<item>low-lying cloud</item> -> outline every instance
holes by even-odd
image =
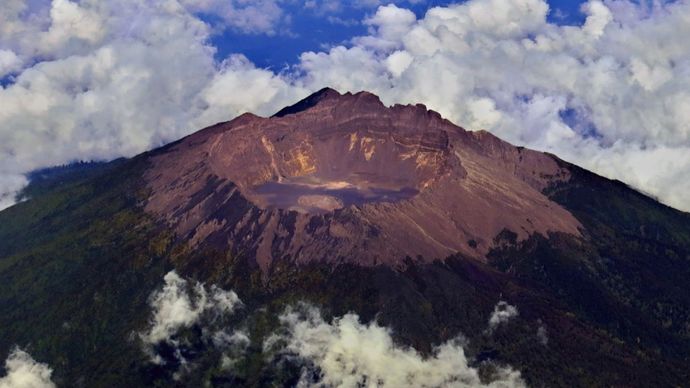
[[[634,2],[626,0],[590,0],[582,7],[587,20],[580,26],[562,26],[548,22],[549,6],[544,0],[471,0],[458,4],[432,8],[420,19],[404,8],[393,5],[382,6],[362,23],[369,26],[368,34],[321,52],[303,52],[297,64],[280,72],[257,68],[239,53],[219,62],[214,59],[215,47],[209,42],[215,28],[199,18],[198,13],[215,14],[227,27],[250,33],[275,33],[286,16],[275,1],[250,2],[206,2],[124,0],[119,2],[54,0],[48,3],[8,0],[0,17],[0,71],[4,87],[0,88],[0,183],[37,168],[73,161],[130,156],[178,138],[204,126],[229,119],[247,110],[264,116],[326,85],[345,91],[369,90],[380,95],[385,103],[423,103],[468,129],[487,129],[516,144],[548,151],[606,176],[620,179],[676,207],[690,211],[690,47],[684,39],[690,32],[690,2]],[[16,192],[16,185],[1,185],[0,196]]]
[[[358,315],[351,313],[328,322],[323,319],[318,308],[303,303],[294,307],[289,307],[279,316],[280,328],[264,340],[264,357],[289,360],[302,368],[299,387],[318,386],[350,387],[374,384],[380,387],[525,387],[520,372],[508,366],[491,363],[490,376],[480,377],[480,367],[471,365],[464,351],[467,342],[461,335],[435,347],[427,357],[412,348],[397,344],[394,340],[391,330],[376,323],[360,323]],[[174,371],[173,378],[178,379],[199,365],[195,357],[209,358],[203,354],[214,354],[213,365],[231,373],[236,364],[247,356],[247,350],[251,343],[247,328],[237,328],[226,320],[243,304],[234,292],[185,279],[172,270],[164,278],[164,285],[150,295],[151,316],[147,329],[138,335],[153,364],[166,365],[169,360]],[[489,326],[492,330],[517,315],[517,308],[499,301],[489,319]],[[186,328],[198,328],[191,337],[185,336]],[[193,358],[187,359],[185,354],[193,354]],[[157,352],[163,348],[166,355]]]
[[[196,282],[191,282],[179,276],[174,270],[165,275],[163,287],[152,294],[149,301],[152,311],[152,316],[149,326],[145,332],[139,334],[146,351],[151,357],[152,362],[160,364],[165,361],[155,352],[154,347],[163,342],[175,347],[180,346],[176,335],[179,331],[197,324],[209,326],[215,321],[234,312],[242,303],[237,295],[232,291],[225,291],[214,285],[207,287],[203,284]],[[245,341],[249,339],[242,333],[228,334],[222,330],[210,334],[212,342],[222,349],[235,344],[246,346]],[[184,361],[178,351],[178,361]]]
[[[515,317],[519,315],[518,309],[515,306],[511,305],[504,301],[499,301],[494,307],[488,322],[488,331],[492,332],[499,326],[508,322]]]
[[[6,375],[0,378],[0,388],[54,388],[57,386],[52,382],[51,377],[53,370],[46,364],[37,362],[26,352],[18,348],[13,348],[5,362]]]
[[[0,210],[4,209],[16,203],[18,197],[21,191],[28,183],[28,179],[24,175],[18,174],[10,174],[4,175],[0,174]]]
[[[491,382],[482,382],[477,369],[470,366],[463,348],[464,341],[461,337],[436,347],[428,357],[424,357],[414,349],[398,345],[393,340],[390,329],[380,326],[376,323],[362,324],[356,314],[347,314],[328,323],[322,318],[318,309],[304,305],[294,309],[288,309],[279,318],[285,330],[284,334],[271,336],[265,343],[265,348],[279,348],[284,356],[296,358],[305,364],[299,386],[325,386],[344,387],[367,386],[390,387],[521,387],[525,386],[519,372],[507,367],[499,367]]]

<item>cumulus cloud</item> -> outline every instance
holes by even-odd
[[[21,191],[28,183],[28,179],[23,175],[11,174],[0,175],[0,211],[16,203],[17,198]]]
[[[245,57],[238,54],[231,56],[220,64],[217,72],[207,85],[196,95],[196,103],[203,108],[192,121],[195,128],[221,121],[227,121],[229,112],[243,112],[247,111],[262,115],[269,115],[276,112],[277,106],[294,103],[298,96],[307,93],[304,89],[290,84],[287,79],[267,70],[258,68]]]
[[[0,49],[0,78],[4,77],[9,74],[20,69],[21,67],[21,61],[19,57],[11,50],[6,50]]]
[[[518,309],[504,301],[499,301],[495,306],[493,311],[488,322],[488,331],[492,332],[499,326],[508,322],[519,314]]]
[[[497,1],[491,0],[471,0],[464,3],[430,9],[423,18],[411,20],[405,10],[393,5],[382,7],[367,21],[372,29],[369,35],[354,39],[352,46],[338,46],[325,53],[304,53],[299,65],[312,83],[330,85],[345,90],[372,90],[388,103],[421,101],[467,129],[487,129],[514,143],[550,152],[609,177],[621,179],[673,206],[690,211],[687,193],[690,188],[690,93],[690,47],[683,42],[684,32],[689,32],[690,4],[686,2],[660,2],[651,7],[626,1],[589,1],[582,6],[587,19],[582,26],[560,26],[547,22],[548,4],[542,0]],[[349,77],[352,68],[361,70]]]
[[[317,308],[302,305],[299,309],[289,309],[279,317],[286,330],[285,334],[272,337],[267,340],[266,347],[283,347],[283,353],[296,357],[308,366],[303,370],[300,386],[326,386],[349,387],[375,385],[381,387],[519,387],[524,386],[520,373],[508,367],[498,368],[492,382],[487,383],[480,380],[478,370],[470,366],[463,349],[463,339],[458,339],[447,342],[435,348],[430,356],[424,357],[413,349],[400,346],[393,341],[390,330],[375,323],[365,324],[360,323],[357,315],[348,314],[329,323],[323,320]]]
[[[690,211],[690,72],[690,47],[683,38],[690,33],[690,2],[657,2],[652,6],[625,0],[590,0],[581,7],[587,18],[581,26],[561,26],[548,22],[549,6],[544,0],[476,0],[430,9],[421,19],[403,6],[385,5],[364,20],[369,33],[323,52],[303,52],[297,65],[279,73],[257,67],[239,53],[217,62],[209,38],[215,29],[200,19],[199,14],[212,13],[230,28],[250,33],[275,33],[286,16],[278,1],[164,1],[123,0],[119,2],[54,0],[49,3],[7,0],[0,15],[0,73],[13,75],[0,92],[0,181],[8,181],[33,169],[83,159],[106,159],[129,156],[178,138],[204,126],[249,111],[266,115],[326,85],[344,91],[371,90],[388,103],[423,103],[470,130],[487,129],[513,143],[551,152],[606,176],[622,180],[672,206]],[[337,6],[340,2],[308,1],[305,6]],[[10,199],[16,187],[2,186],[0,194]]]
[[[6,375],[0,378],[0,388],[53,388],[57,386],[51,380],[52,369],[46,364],[37,362],[26,352],[18,348],[13,348],[5,362]]]
[[[139,335],[145,346],[145,350],[150,354],[154,363],[163,363],[162,358],[155,354],[153,347],[161,342],[165,342],[175,347],[179,345],[175,335],[182,329],[191,327],[192,325],[210,322],[217,318],[231,313],[242,304],[238,296],[232,291],[225,291],[214,285],[208,288],[204,285],[197,282],[193,284],[182,278],[176,272],[172,271],[164,276],[164,286],[152,294],[149,302],[153,315],[148,329]],[[220,331],[211,335],[213,343],[223,347],[233,344],[243,342],[247,336],[237,332],[235,337]]]

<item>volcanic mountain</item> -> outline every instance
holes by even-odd
[[[324,89],[267,119],[247,113],[230,122],[210,127],[184,139],[151,158],[151,168],[144,174],[152,193],[145,209],[158,216],[194,245],[209,243],[219,248],[252,254],[265,272],[277,259],[300,263],[311,261],[350,262],[369,266],[379,264],[398,265],[408,257],[428,262],[458,253],[481,260],[496,246],[495,237],[505,229],[516,233],[519,242],[534,234],[565,233],[579,237],[581,225],[572,214],[542,193],[546,187],[569,180],[570,173],[552,156],[513,146],[484,131],[468,132],[421,105],[385,107],[376,95],[365,92],[342,95],[331,89]]]
[[[103,163],[81,163],[33,172],[22,201],[0,213],[0,358],[8,355],[16,345],[53,369],[52,380],[60,386],[319,386],[380,385],[475,386],[497,380],[493,386],[685,386],[690,379],[690,215],[665,206],[619,182],[606,179],[547,154],[511,145],[485,131],[467,131],[421,105],[386,105],[369,92],[344,93],[325,88],[267,118],[247,113],[136,157]],[[381,353],[390,365],[377,369],[373,367]],[[406,367],[399,372],[391,360],[403,360]],[[403,373],[403,380],[387,380],[394,372]],[[7,364],[5,373],[11,373],[17,362]],[[373,343],[384,336],[392,342]]]

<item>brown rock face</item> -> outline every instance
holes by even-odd
[[[151,155],[151,166],[145,176],[152,193],[145,209],[175,228],[179,236],[197,244],[207,244],[239,254],[254,254],[261,268],[268,271],[275,260],[350,262],[366,265],[385,264],[399,266],[406,257],[428,261],[444,258],[458,252],[482,260],[495,243],[495,238],[504,228],[516,233],[520,241],[535,233],[562,232],[579,235],[580,224],[571,214],[540,193],[550,182],[569,179],[568,171],[560,168],[552,156],[513,146],[484,131],[468,132],[421,105],[385,107],[375,95],[364,92],[342,95],[332,89],[325,89],[267,119],[246,113],[231,121],[206,128]]]

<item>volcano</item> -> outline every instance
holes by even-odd
[[[495,237],[504,230],[515,232],[519,242],[534,234],[564,233],[579,237],[581,225],[572,214],[542,193],[545,187],[569,180],[569,172],[552,156],[512,146],[486,132],[467,132],[422,105],[385,107],[376,95],[365,92],[342,95],[331,89],[324,89],[267,119],[245,114],[232,121],[200,131],[151,158],[152,166],[145,175],[153,193],[146,208],[195,244],[211,243],[224,250],[251,252],[266,272],[276,260],[350,262],[368,266],[382,264],[397,266],[407,258],[429,262],[459,253],[484,261],[488,252],[496,246]]]
[[[512,145],[485,131],[467,131],[420,104],[386,106],[371,92],[341,93],[327,87],[267,118],[248,113],[201,130],[175,142],[134,157],[103,163],[83,163],[37,171],[22,194],[24,200],[0,214],[0,357],[18,346],[52,368],[57,386],[347,386],[375,382],[380,386],[684,386],[690,378],[690,215],[664,205],[618,181],[606,179],[548,154]],[[378,359],[389,360],[386,368],[375,368]],[[394,369],[403,358],[406,371]]]

